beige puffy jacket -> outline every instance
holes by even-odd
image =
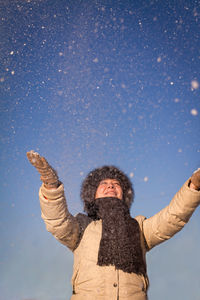
[[[59,241],[73,251],[74,255],[74,267],[72,279],[73,293],[71,300],[147,300],[148,277],[131,273],[126,273],[120,270],[115,270],[115,266],[109,266],[103,267],[97,265],[97,258],[102,229],[102,224],[101,220],[89,222],[87,216],[80,214],[74,217],[69,213],[66,202],[63,185],[60,185],[58,189],[54,190],[47,190],[43,185],[39,192],[42,215],[42,217],[46,225],[47,230],[53,234]],[[142,216],[136,217],[141,229],[141,241],[144,257],[147,252],[155,246],[170,238],[176,233],[181,230],[188,221],[195,209],[200,204],[200,192],[190,189],[187,181],[174,197],[168,206],[152,217],[147,219]]]

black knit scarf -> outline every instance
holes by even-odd
[[[146,266],[143,258],[140,237],[140,231],[138,222],[130,216],[129,210],[125,202],[119,199],[112,197],[106,197],[104,198],[99,198],[92,202],[87,202],[86,204],[88,212],[88,216],[94,220],[102,219],[102,235],[99,248],[98,257],[98,265],[103,266],[114,265],[118,269],[122,270],[129,273],[146,274]]]

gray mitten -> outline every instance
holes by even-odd
[[[57,188],[59,185],[60,184],[58,176],[55,170],[50,166],[45,158],[40,156],[38,153],[32,150],[28,152],[27,153],[27,157],[31,164],[37,169],[41,176],[40,178],[43,182],[46,187],[49,188]]]

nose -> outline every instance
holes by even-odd
[[[110,182],[107,187],[108,188],[114,189],[112,188],[114,188],[114,184],[111,182]]]

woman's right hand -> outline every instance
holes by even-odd
[[[56,171],[48,164],[47,160],[38,153],[32,150],[28,152],[27,153],[27,157],[30,162],[37,170],[41,176],[40,177],[40,178],[43,182],[46,188],[50,189],[53,188],[57,188],[60,184],[58,176]]]

